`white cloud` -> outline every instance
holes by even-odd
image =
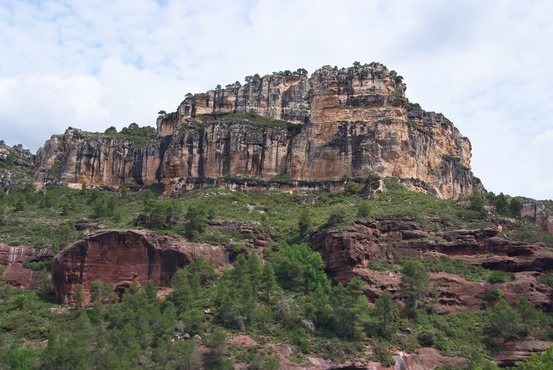
[[[86,129],[102,130],[112,125],[120,127],[134,121],[141,125],[153,124],[158,110],[173,111],[187,92],[199,92],[239,80],[248,75],[290,69],[305,68],[312,72],[323,65],[349,66],[354,61],[379,61],[403,75],[408,86],[407,95],[411,101],[418,102],[426,109],[444,113],[473,143],[473,170],[491,191],[553,199],[553,186],[549,169],[553,105],[551,64],[553,48],[547,37],[553,33],[553,3],[546,0],[521,1],[513,0],[396,0],[350,0],[339,3],[328,0],[224,0],[208,1],[100,0],[81,2],[66,0],[5,0],[0,10],[0,98],[0,138],[36,149],[52,134],[62,132],[70,125]]]

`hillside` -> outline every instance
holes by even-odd
[[[553,219],[548,202],[487,192],[470,170],[470,144],[446,118],[408,102],[401,76],[376,63],[340,69],[324,67],[309,76],[302,70],[246,77],[246,85],[234,84],[202,94],[188,94],[175,113],[160,112],[156,129],[132,124],[118,132],[113,126],[98,134],[70,128],[62,135],[54,135],[35,156],[19,147],[0,147],[0,368],[80,368],[271,369],[386,368],[394,364],[405,369],[496,368],[525,360],[547,361],[553,342]]]

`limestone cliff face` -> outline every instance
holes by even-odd
[[[99,134],[88,134],[71,128],[63,135],[53,136],[37,154],[35,180],[38,184],[55,181],[78,185],[82,183],[115,186],[125,183],[138,184],[163,183],[170,188],[184,178],[200,177],[215,178],[229,174],[267,179],[278,174],[287,174],[295,180],[316,180],[348,177],[365,177],[374,172],[380,176],[419,179],[428,185],[425,189],[445,199],[468,195],[482,187],[470,171],[471,143],[441,114],[430,113],[408,103],[401,77],[377,63],[340,69],[324,66],[310,76],[279,73],[249,80],[247,85],[187,96],[174,113],[160,115],[157,121],[158,138],[138,148],[133,142]],[[267,119],[263,121],[253,119],[252,112]],[[288,125],[268,119],[287,121]],[[231,113],[245,114],[238,118]]]

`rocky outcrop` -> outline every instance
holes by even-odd
[[[119,230],[105,230],[96,233],[84,239],[71,244],[62,250],[54,259],[52,265],[52,279],[56,295],[66,304],[73,304],[73,294],[77,284],[81,284],[87,297],[91,281],[100,280],[105,284],[113,283],[119,291],[123,290],[136,280],[142,287],[148,280],[152,280],[157,287],[166,288],[170,287],[170,281],[173,274],[201,256],[207,260],[211,259],[216,267],[223,267],[226,263],[226,252],[223,247],[191,242],[160,235],[152,231],[132,230],[123,231]]]
[[[451,230],[440,232],[434,232],[410,219],[380,219],[372,221],[359,221],[352,227],[339,230],[324,230],[312,233],[309,237],[309,243],[312,248],[320,253],[325,264],[327,273],[342,284],[347,284],[353,277],[358,276],[362,278],[366,295],[373,301],[387,291],[393,293],[396,299],[401,300],[400,288],[401,276],[400,270],[382,271],[370,270],[370,262],[393,261],[393,254],[420,259],[446,257],[461,259],[471,265],[481,266],[488,269],[514,273],[514,281],[492,284],[486,281],[468,281],[461,276],[443,272],[430,274],[432,280],[440,291],[438,312],[443,313],[469,311],[477,311],[481,308],[483,296],[494,287],[501,289],[507,302],[514,304],[519,297],[525,296],[540,309],[550,311],[553,307],[550,298],[553,290],[544,284],[539,283],[538,279],[544,271],[553,270],[553,252],[543,243],[533,243],[513,242],[498,236],[499,227],[493,227],[471,230]],[[500,220],[495,220],[499,226],[504,222]]]
[[[26,183],[32,179],[32,173],[34,157],[29,150],[23,148],[21,144],[11,147],[5,144],[3,140],[0,140],[0,190],[7,190],[10,188],[22,188]]]
[[[9,283],[10,285],[27,289],[37,289],[41,271],[35,271],[26,267],[26,263],[33,262],[47,261],[53,257],[49,248],[38,249],[40,248],[31,248],[23,246],[10,246],[0,242],[0,266],[4,269],[3,274],[0,279]]]
[[[515,341],[513,342],[501,343],[501,350],[494,356],[494,360],[499,367],[508,367],[515,366],[516,363],[530,358],[534,354],[540,354],[553,344],[552,342],[532,341]],[[544,364],[542,365],[546,366],[548,365]]]
[[[64,135],[54,135],[37,154],[34,182],[40,184],[55,181],[77,186],[83,184],[117,186],[126,183],[139,185],[161,183],[169,190],[191,178],[221,178],[229,175],[265,179],[284,173],[293,179],[311,181],[347,177],[366,177],[372,174],[417,180],[425,185],[417,189],[433,193],[446,199],[469,195],[475,190],[482,190],[482,185],[470,172],[471,144],[443,115],[426,112],[407,101],[401,77],[377,62],[369,65],[338,69],[326,66],[314,72],[311,76],[280,73],[252,79],[244,86],[210,91],[204,94],[189,95],[174,113],[160,115],[157,121],[158,138],[139,145],[130,140],[102,134],[91,134],[70,128]]]
[[[553,234],[553,213],[546,208],[545,204],[539,202],[533,201],[525,201],[523,203],[522,216],[530,221],[538,224],[543,230],[549,234]]]

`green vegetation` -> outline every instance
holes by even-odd
[[[302,125],[292,123],[287,121],[279,120],[275,120],[264,117],[258,114],[253,109],[248,112],[244,114],[238,113],[229,114],[224,116],[223,120],[227,122],[237,122],[248,121],[253,124],[268,127],[283,127],[294,133],[298,133],[301,129]],[[205,118],[208,119],[207,115]]]
[[[149,126],[145,126],[141,127],[137,124],[133,122],[127,127],[123,127],[119,133],[114,126],[112,126],[105,130],[103,134],[108,136],[125,140],[132,141],[135,147],[139,147],[143,146],[149,142],[157,136],[156,128]]]
[[[29,184],[20,184],[8,192],[0,191],[0,241],[7,244],[51,248],[55,253],[69,243],[84,237],[87,231],[76,231],[75,224],[84,219],[88,225],[101,224],[108,228],[147,228],[197,241],[229,244],[233,267],[217,272],[210,261],[199,259],[174,275],[171,283],[174,290],[164,299],[157,299],[154,284],[132,285],[119,303],[113,285],[95,281],[88,287],[79,285],[74,297],[77,307],[65,315],[53,315],[48,309],[56,304],[47,274],[49,260],[28,262],[25,267],[42,272],[38,291],[31,292],[7,286],[0,288],[0,363],[9,368],[226,368],[239,361],[252,368],[278,369],[279,357],[264,344],[282,341],[293,346],[292,360],[305,361],[307,355],[320,356],[335,361],[357,359],[361,361],[376,360],[393,365],[388,348],[404,348],[413,352],[423,346],[432,346],[448,356],[464,356],[474,368],[487,364],[497,347],[497,342],[524,339],[553,340],[552,315],[537,311],[528,300],[521,299],[512,308],[503,299],[504,292],[494,285],[482,298],[482,308],[479,312],[436,315],[437,293],[428,274],[434,272],[446,272],[491,285],[512,280],[513,275],[484,269],[447,257],[421,260],[397,256],[393,250],[394,240],[380,240],[390,246],[387,261],[372,262],[369,269],[402,272],[400,291],[393,297],[391,293],[384,293],[370,304],[363,293],[363,283],[358,277],[345,286],[336,283],[325,273],[321,255],[311,250],[305,241],[313,230],[351,228],[355,220],[394,217],[411,219],[430,232],[440,232],[451,227],[476,228],[491,226],[480,210],[492,200],[475,193],[468,201],[435,199],[432,195],[410,192],[398,182],[387,182],[387,191],[376,199],[366,200],[366,190],[355,181],[349,181],[345,192],[298,195],[275,193],[244,194],[212,186],[188,192],[177,199],[160,199],[161,187],[143,187],[140,192],[123,185],[118,193],[85,188],[74,190],[61,187],[48,187],[38,192]],[[259,251],[253,251],[240,242],[253,235],[212,230],[207,224],[214,219],[245,223],[270,236],[276,243]],[[519,219],[519,229],[506,237],[551,242],[551,237]],[[248,334],[260,344],[249,349],[228,345],[228,338],[239,334]],[[550,271],[542,276],[540,281],[551,286],[552,279]],[[511,212],[514,199],[506,197]],[[200,356],[200,345],[209,356]],[[88,294],[92,303],[84,307]],[[372,349],[372,355],[367,355],[366,345]],[[433,237],[435,243],[446,242]]]

